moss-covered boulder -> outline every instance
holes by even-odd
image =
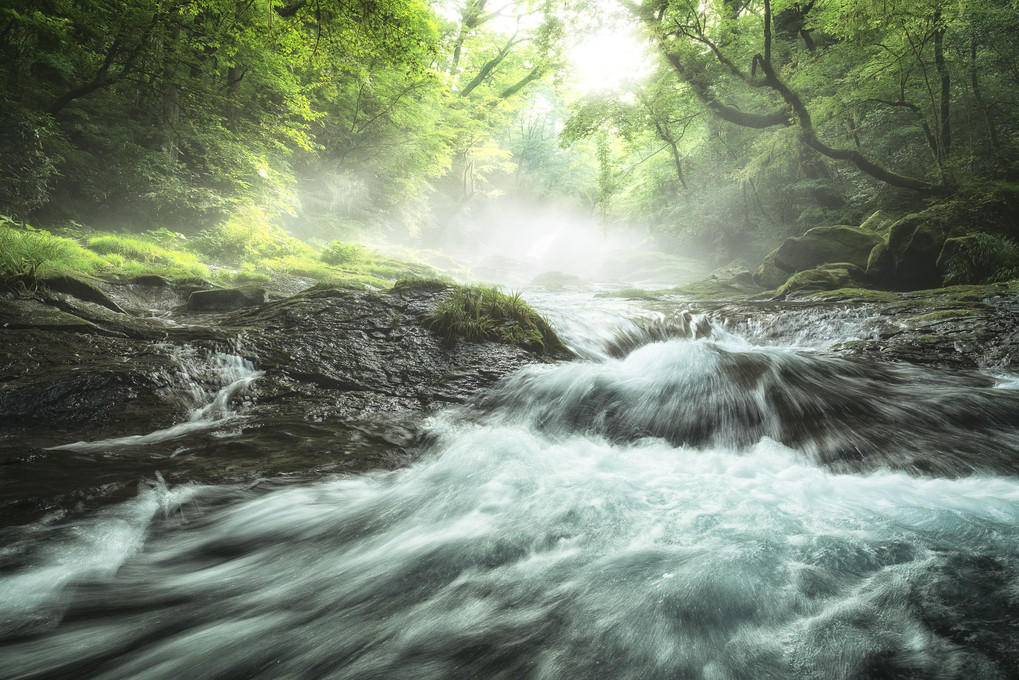
[[[834,263],[822,265],[814,269],[801,271],[793,275],[776,291],[775,299],[782,299],[792,294],[834,290],[851,287],[867,286],[868,278],[863,269],[851,263]]]
[[[860,225],[860,229],[865,229],[880,233],[885,233],[893,222],[893,221],[883,210],[877,210]]]
[[[883,287],[890,287],[890,284],[894,278],[894,264],[888,246],[887,242],[879,242],[872,250],[868,258],[866,269],[866,273],[869,279],[876,285]]]
[[[793,272],[778,267],[775,261],[777,250],[768,254],[764,259],[762,263],[753,276],[753,282],[765,289],[770,290],[776,289],[786,282]]]
[[[849,262],[861,268],[866,267],[868,258],[874,246],[883,240],[880,235],[868,229],[844,225],[811,228],[803,236],[787,239],[775,252],[774,264],[779,268],[791,272],[803,271],[828,263]]]
[[[937,262],[946,238],[944,230],[938,223],[928,219],[922,212],[908,216],[892,225],[889,232],[887,244],[890,260],[891,270],[885,280],[887,286],[902,290],[916,290],[937,287],[941,282],[941,274],[938,269]]]

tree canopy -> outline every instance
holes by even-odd
[[[853,221],[877,207],[906,206],[1015,179],[1019,137],[1018,72],[1010,50],[1019,10],[1008,0],[810,0],[647,0],[455,0],[430,4],[424,0],[98,0],[0,0],[0,214],[46,222],[93,220],[138,228],[163,226],[198,231],[236,216],[284,223],[311,236],[334,239],[374,229],[451,234],[483,205],[509,199],[561,203],[607,223],[645,229],[665,243],[701,243],[727,251],[826,222]],[[644,56],[633,78],[600,89],[577,85],[577,59],[604,63],[613,56],[577,49],[582,41],[616,33],[631,34]]]

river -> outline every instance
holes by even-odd
[[[408,468],[350,476],[287,476],[241,485],[167,485],[159,475],[145,479],[134,498],[6,528],[0,544],[0,678],[563,678],[846,679],[855,678],[1019,678],[1019,477],[1009,473],[1019,453],[1019,391],[1013,378],[840,359],[821,350],[834,341],[867,335],[866,318],[820,319],[767,341],[759,328],[716,324],[709,334],[698,317],[666,317],[628,304],[541,296],[536,298],[582,361],[524,369],[468,407],[450,408],[428,417],[428,449]],[[254,366],[224,356],[224,387],[188,423],[128,440],[67,444],[79,450],[154,445],[230,416],[223,404],[260,375]]]

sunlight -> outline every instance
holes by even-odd
[[[646,47],[631,30],[617,26],[614,30],[605,29],[575,45],[570,51],[569,58],[574,76],[573,80],[578,89],[585,93],[606,92],[618,90],[624,85],[639,79],[650,71],[650,57]]]

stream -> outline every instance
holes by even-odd
[[[159,473],[145,476],[132,498],[43,517],[0,530],[0,678],[62,678],[653,679],[1019,678],[1019,431],[1019,382],[1014,377],[838,358],[823,348],[871,333],[866,317],[823,317],[782,332],[572,295],[535,295],[532,302],[552,319],[579,361],[525,368],[466,406],[451,406],[427,417],[421,454],[403,469],[354,475],[295,474],[240,484],[167,484]],[[66,442],[51,449],[92,455],[153,446],[172,451],[177,439],[243,421],[244,391],[264,373],[240,356],[222,354],[209,360],[216,388],[197,389],[182,367],[179,388],[192,409],[190,420],[150,433],[95,442]]]

